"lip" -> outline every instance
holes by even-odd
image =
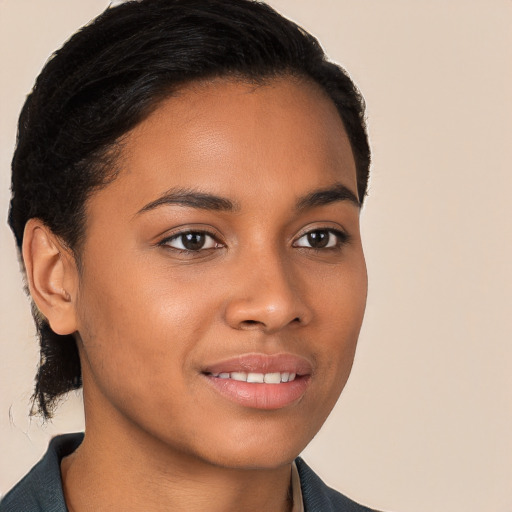
[[[202,372],[211,387],[224,398],[241,406],[254,409],[269,410],[281,409],[293,405],[301,400],[310,384],[312,369],[311,363],[305,358],[291,354],[283,353],[274,355],[258,354],[245,354],[209,365]],[[247,372],[262,373],[287,372],[296,374],[295,380],[278,384],[254,383],[219,378],[214,376],[223,373],[231,373],[233,372]]]
[[[214,363],[205,367],[203,373],[219,374],[224,372],[228,373],[241,371],[261,373],[284,372],[295,373],[300,376],[310,375],[312,372],[312,365],[307,359],[293,354],[283,353],[269,355],[265,354],[252,353],[248,354],[243,354],[223,361]]]

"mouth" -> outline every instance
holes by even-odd
[[[277,354],[273,355],[257,354],[246,354],[208,366],[202,372],[211,386],[216,391],[224,398],[241,406],[256,409],[272,410],[284,408],[297,403],[302,399],[310,383],[312,371],[312,365],[304,358],[290,354]]]
[[[292,382],[297,378],[297,374],[292,372],[272,372],[268,373],[248,372],[240,371],[242,372],[238,372],[210,374],[213,377],[221,379],[230,379],[241,382],[268,384],[278,384]]]

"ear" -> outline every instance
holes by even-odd
[[[58,334],[65,335],[74,333],[77,329],[76,306],[76,300],[78,288],[78,273],[75,260],[69,249],[65,247],[60,239],[40,220],[33,218],[28,221],[25,227],[22,252],[30,293],[38,309],[48,321],[53,331]]]

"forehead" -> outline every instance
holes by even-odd
[[[134,212],[171,187],[193,188],[243,201],[252,198],[261,202],[279,200],[283,188],[298,198],[308,189],[325,187],[335,182],[341,182],[357,194],[356,173],[350,144],[335,105],[316,84],[292,78],[279,78],[257,85],[240,81],[221,79],[188,86],[160,103],[153,113],[124,137],[121,154],[119,178],[97,194],[115,194],[119,192],[124,208],[127,204]]]

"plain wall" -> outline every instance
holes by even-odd
[[[512,231],[510,222],[512,179],[512,2],[508,0],[272,0],[271,4],[318,36],[330,57],[347,68],[366,97],[373,158],[370,194],[363,212],[363,231],[370,281],[368,308],[352,375],[341,399],[324,428],[303,454],[306,459],[331,486],[368,505],[395,512],[510,512],[512,508]],[[72,395],[59,409],[54,421],[46,425],[28,415],[38,351],[27,299],[24,295],[12,236],[4,219],[0,225],[0,492],[5,493],[41,456],[51,435],[83,428],[80,396]],[[8,206],[10,165],[19,110],[44,62],[77,28],[100,12],[109,3],[104,0],[0,0],[0,107],[0,213],[5,220]]]

